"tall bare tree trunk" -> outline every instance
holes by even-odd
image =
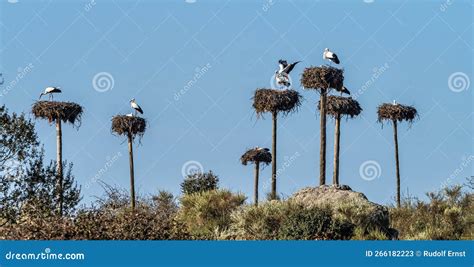
[[[128,136],[128,146],[129,154],[130,174],[130,190],[131,204],[131,208],[134,209],[135,209],[135,196],[134,177],[134,170],[133,151],[133,138],[131,133],[129,133]]]
[[[340,120],[341,115],[339,114],[338,113],[335,119],[335,128],[334,147],[334,163],[333,180],[333,184],[335,185],[339,185],[339,162],[340,142]]]
[[[319,179],[320,181],[320,185],[324,185],[325,184],[326,176],[326,113],[327,107],[326,109],[327,103],[327,89],[321,89],[320,98],[321,103],[320,104],[320,116],[321,114],[320,123],[320,175]]]
[[[397,193],[397,207],[400,207],[401,205],[400,186],[400,176],[399,161],[398,142],[397,124],[397,120],[393,120],[394,137],[395,149],[395,153],[396,169],[396,173]]]
[[[277,139],[277,118],[278,114],[275,110],[272,114],[273,119],[272,134],[272,176],[271,193],[271,197],[272,199],[276,199],[276,194],[277,196],[276,189],[277,169],[277,151],[276,147]]]
[[[56,122],[57,144],[57,174],[58,178],[57,182],[58,194],[58,199],[59,203],[58,212],[59,216],[62,216],[63,212],[63,175],[62,154],[62,135],[61,120],[57,118]]]
[[[254,190],[254,204],[257,205],[258,205],[258,194],[259,176],[259,170],[260,162],[256,161],[258,162],[255,162],[255,173]]]

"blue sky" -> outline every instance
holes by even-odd
[[[112,115],[130,113],[128,100],[134,96],[144,110],[149,126],[141,144],[135,147],[136,188],[140,194],[150,194],[164,189],[178,194],[184,164],[193,161],[219,175],[222,187],[252,195],[253,168],[239,164],[239,157],[249,146],[271,146],[271,118],[257,119],[252,109],[252,97],[255,88],[270,87],[278,59],[303,60],[292,72],[293,87],[302,93],[304,100],[298,112],[279,119],[278,152],[278,191],[288,196],[300,188],[317,185],[319,170],[319,116],[316,111],[317,93],[302,90],[299,80],[304,67],[323,64],[322,51],[326,46],[338,54],[345,72],[345,83],[364,109],[360,117],[342,123],[340,180],[377,202],[392,203],[395,192],[395,173],[392,128],[389,124],[382,128],[376,121],[376,108],[380,103],[393,101],[416,106],[421,117],[410,127],[405,122],[399,128],[402,192],[421,197],[428,191],[438,189],[444,184],[463,183],[465,177],[473,175],[473,67],[473,7],[470,1],[343,1],[335,3],[324,1],[160,1],[48,1],[2,0],[0,7],[0,69],[6,82],[0,89],[0,101],[12,111],[29,113],[31,106],[46,86],[61,86],[64,92],[55,99],[76,102],[84,106],[85,111],[80,129],[63,126],[64,158],[75,163],[74,171],[86,202],[103,193],[93,177],[129,189],[128,158],[125,138],[113,136],[110,129]],[[43,121],[37,121],[36,126],[48,159],[55,158],[55,129]],[[328,120],[328,184],[332,178],[333,120]],[[262,171],[261,193],[268,192],[271,167]]]

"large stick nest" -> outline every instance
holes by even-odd
[[[410,123],[418,116],[417,111],[414,107],[406,105],[387,103],[382,103],[378,108],[378,121],[383,123],[383,120],[400,121],[409,121]]]
[[[332,95],[327,97],[327,114],[328,114],[334,117],[340,116],[344,116],[352,118],[359,115],[361,113],[362,109],[359,103],[355,100],[349,97],[336,96]],[[318,110],[320,110],[320,100],[318,103]]]
[[[131,134],[133,138],[137,135],[143,138],[146,128],[146,120],[143,118],[135,116],[117,115],[112,118],[112,126],[111,131],[119,135],[123,135],[127,136]]]
[[[241,161],[243,165],[247,165],[248,163],[249,162],[254,163],[261,162],[259,163],[264,163],[266,165],[270,164],[272,160],[272,156],[270,152],[265,150],[266,149],[260,149],[254,148],[246,151],[241,157]]]
[[[344,80],[343,71],[344,70],[340,69],[325,65],[327,66],[313,67],[309,67],[305,69],[302,75],[301,79],[301,83],[305,89],[317,89],[315,90],[334,88],[342,88]]]
[[[301,102],[301,95],[297,91],[293,90],[287,90],[265,89],[257,89],[254,96],[253,100],[254,100],[253,106],[258,114],[269,112],[274,113],[282,112],[286,115],[296,110],[300,106]]]
[[[36,118],[47,119],[50,123],[54,121],[60,120],[66,123],[67,122],[77,126],[78,127],[80,126],[81,118],[83,112],[83,108],[78,104],[70,102],[44,101],[38,101],[33,104],[32,111],[33,114]]]

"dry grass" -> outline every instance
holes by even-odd
[[[382,123],[384,120],[397,121],[407,121],[411,123],[414,119],[418,116],[417,111],[414,107],[400,104],[382,103],[378,108],[378,121]]]
[[[249,163],[247,162],[255,163],[257,162],[266,164],[267,166],[270,162],[271,164],[272,156],[270,152],[263,149],[258,149],[254,148],[246,151],[241,157],[241,161],[243,165],[247,165]]]
[[[332,95],[327,97],[327,114],[328,114],[334,117],[341,116],[346,116],[352,118],[359,115],[361,113],[362,109],[358,102],[350,97],[334,96]],[[318,110],[320,110],[320,102],[318,102]]]
[[[315,90],[334,88],[342,88],[344,80],[343,71],[342,69],[338,69],[330,66],[321,66],[319,67],[310,67],[305,69],[302,75],[301,79],[301,83],[305,89]]]
[[[253,105],[258,115],[266,112],[277,113],[281,112],[286,115],[296,110],[300,106],[301,102],[301,95],[297,91],[293,90],[287,90],[265,89],[257,89],[253,98],[254,102]]]
[[[112,123],[112,132],[113,132],[119,135],[123,135],[128,136],[129,133],[134,137],[137,135],[142,137],[146,129],[146,120],[140,117],[132,116],[121,115],[113,116]]]
[[[32,112],[35,117],[48,120],[50,123],[57,120],[62,120],[63,122],[67,122],[77,126],[78,127],[80,126],[81,118],[83,111],[83,107],[75,103],[69,102],[45,101],[37,101],[32,108]]]

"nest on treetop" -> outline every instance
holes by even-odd
[[[249,163],[247,162],[255,163],[260,162],[258,163],[263,163],[266,165],[270,164],[272,160],[272,156],[270,152],[263,149],[252,148],[252,149],[247,150],[241,157],[241,161],[243,165],[247,165]]]
[[[382,103],[378,108],[378,122],[382,123],[384,120],[399,121],[407,121],[412,123],[414,119],[418,116],[417,111],[414,107],[406,105],[387,103]]]
[[[54,121],[60,120],[66,123],[67,122],[79,127],[81,122],[81,117],[83,112],[83,108],[78,104],[70,102],[46,101],[38,101],[33,104],[32,111],[33,115],[37,118],[45,119],[49,121],[50,123]]]
[[[146,120],[143,118],[135,116],[117,115],[112,118],[112,126],[111,131],[119,135],[128,136],[130,133],[133,139],[137,135],[143,137],[144,133],[146,129]]]
[[[344,79],[343,70],[333,67],[325,65],[326,66],[314,67],[309,67],[305,69],[302,75],[301,79],[301,83],[305,89],[312,90],[317,90],[333,88],[342,88]]]
[[[352,118],[357,116],[361,113],[362,109],[359,103],[355,100],[350,97],[344,97],[331,95],[327,97],[327,114],[335,118],[339,115],[341,117],[345,116],[348,118]],[[320,100],[318,103],[318,110],[320,110]]]
[[[296,110],[300,106],[301,102],[301,95],[297,91],[293,90],[261,89],[257,89],[253,98],[254,101],[253,106],[258,116],[259,114],[267,112],[275,113],[283,112],[284,116]]]

